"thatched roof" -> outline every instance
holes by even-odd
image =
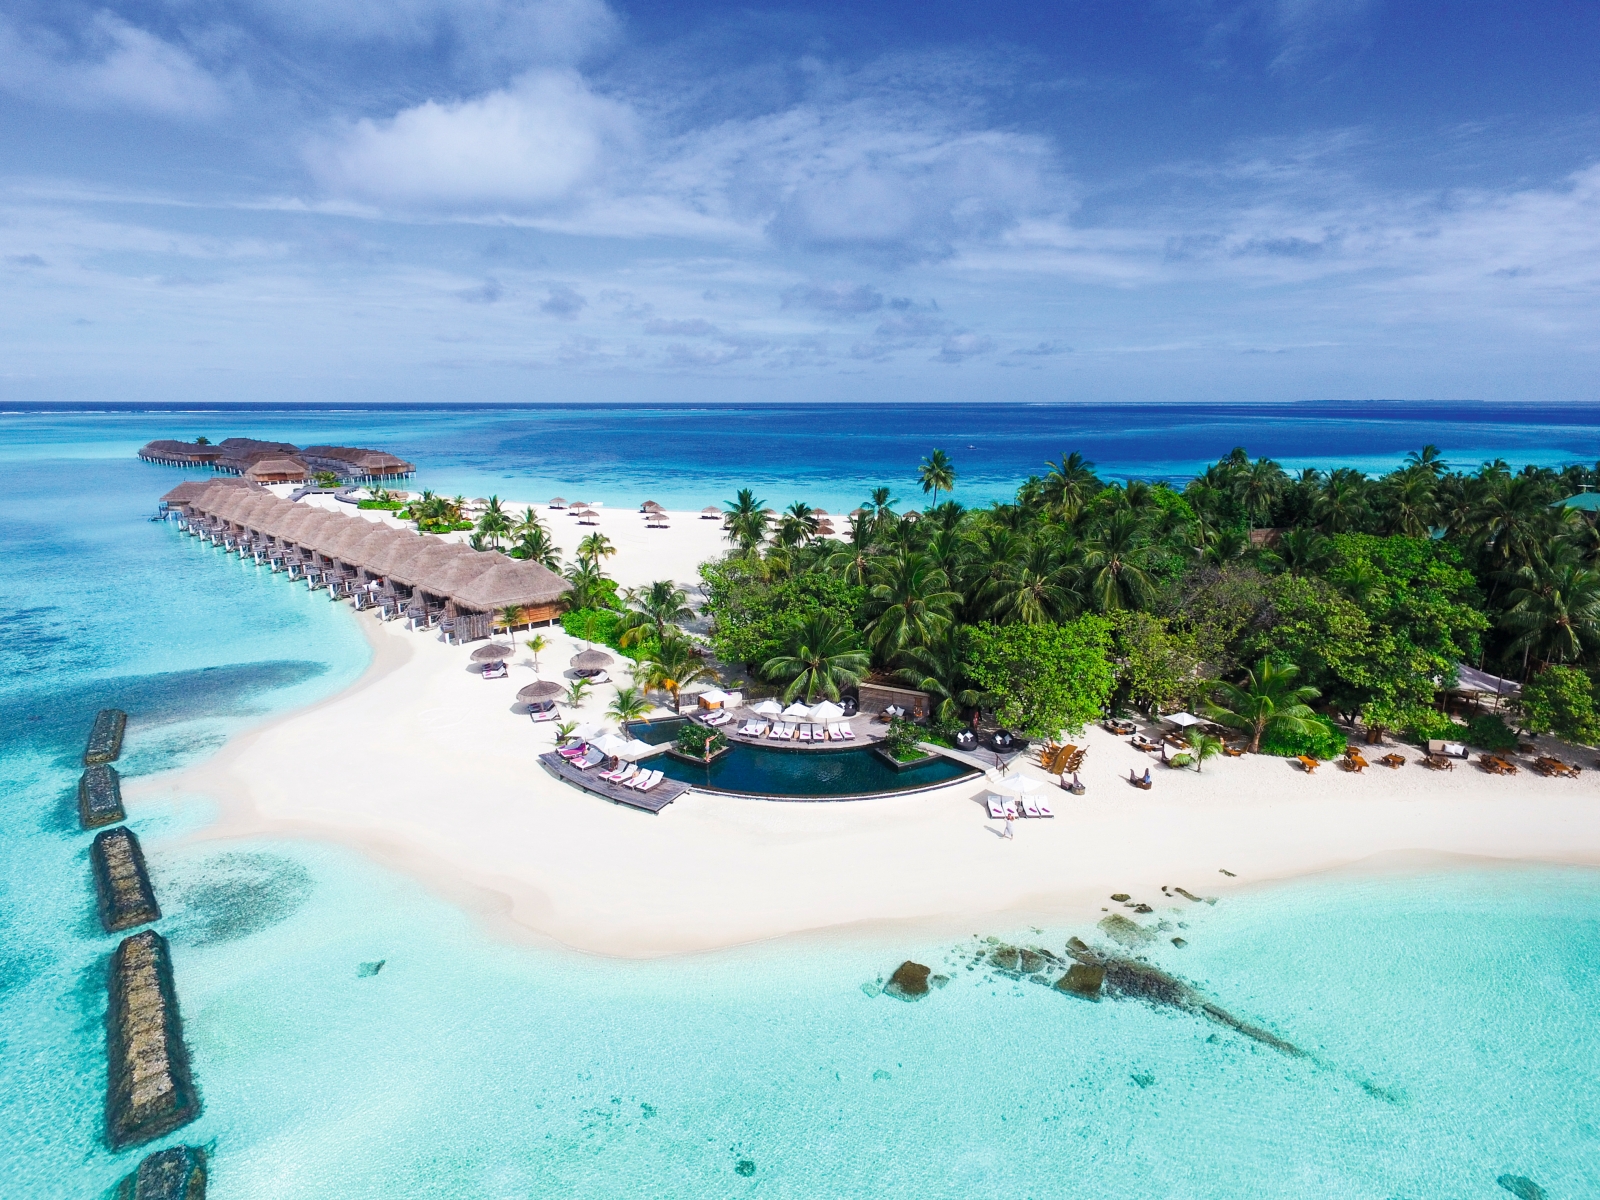
[[[418,586],[430,593],[455,600],[459,591],[498,563],[512,561],[497,552],[476,552],[469,549],[468,553],[456,555],[447,561],[438,569],[430,571]]]
[[[470,661],[481,663],[496,662],[502,662],[514,656],[516,652],[515,647],[501,643],[492,643],[473,650]]]
[[[428,538],[410,531],[396,530],[396,537],[386,546],[378,550],[364,566],[375,575],[388,576],[430,544]]]
[[[239,478],[226,477],[222,479],[189,480],[179,484],[161,497],[161,502],[168,505],[191,504],[210,489],[220,484],[230,485],[233,490],[244,489],[256,491],[259,486]]]
[[[597,670],[611,665],[614,661],[613,656],[592,648],[581,652],[573,657],[570,661],[570,666],[579,670]]]
[[[477,553],[463,543],[438,541],[430,539],[430,543],[418,553],[389,573],[392,578],[410,587],[422,587],[430,591],[426,583],[457,555]]]
[[[551,604],[557,601],[570,590],[570,584],[540,564],[534,562],[508,559],[497,564],[453,593],[451,597],[460,606],[481,611],[495,611],[508,607],[522,607]]]
[[[561,684],[551,681],[538,681],[525,686],[517,693],[516,700],[526,703],[536,703],[552,699],[565,693],[566,689]]]

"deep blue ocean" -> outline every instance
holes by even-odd
[[[142,806],[129,813],[152,865],[204,1112],[180,1139],[209,1147],[214,1200],[400,1197],[1025,1197],[1505,1200],[1501,1177],[1532,1179],[1551,1200],[1600,1194],[1600,871],[1531,867],[1376,880],[1322,879],[1238,895],[1181,913],[1189,946],[1149,952],[1231,1008],[1312,1052],[1293,1059],[1191,1017],[1124,1003],[1085,1004],[972,964],[972,943],[897,939],[807,940],[642,964],[504,944],[418,884],[340,848],[307,842],[189,840],[213,815],[193,802]],[[1005,494],[1047,459],[1078,448],[1110,474],[1179,475],[1239,444],[1293,466],[1351,461],[1381,469],[1427,441],[1458,461],[1564,462],[1600,459],[1600,410],[1277,408],[821,408],[27,413],[0,415],[0,457],[10,497],[0,543],[0,1197],[102,1197],[143,1152],[111,1153],[103,1138],[105,965],[116,940],[100,933],[73,792],[93,711],[111,703],[133,713],[121,770],[132,779],[200,759],[266,716],[331,695],[361,674],[369,652],[349,610],[149,521],[156,497],[185,475],[132,458],[154,436],[236,435],[380,445],[420,463],[419,485],[474,494],[584,490],[593,500],[709,504],[747,483],[776,503],[798,498],[837,509],[881,481],[909,499],[916,460],[937,444],[955,456],[969,503]],[[953,982],[914,1005],[876,994],[880,979],[906,956],[947,967]],[[975,929],[1055,948],[1081,929]]]

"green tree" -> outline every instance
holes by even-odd
[[[831,615],[811,617],[793,636],[784,654],[772,657],[762,665],[762,671],[768,678],[789,681],[783,697],[787,701],[802,693],[809,704],[820,694],[830,700],[838,700],[841,686],[860,683],[869,665],[869,656],[860,647],[859,637],[853,628]]]
[[[511,557],[539,563],[548,569],[559,573],[561,569],[561,556],[548,530],[537,523],[531,527],[519,523],[513,530],[514,542],[509,552]]]
[[[926,644],[949,623],[953,606],[961,597],[949,588],[947,578],[925,554],[911,553],[880,561],[874,576],[876,581],[868,594],[877,614],[868,629],[874,644],[886,658],[910,646]]]
[[[1096,532],[1085,540],[1082,561],[1087,593],[1101,613],[1110,612],[1118,609],[1143,607],[1154,593],[1154,584],[1149,571],[1150,552],[1143,521],[1132,511],[1119,511],[1113,513]]]
[[[1305,702],[1320,695],[1315,687],[1298,684],[1299,668],[1291,664],[1279,665],[1268,659],[1262,659],[1253,670],[1246,670],[1241,684],[1220,680],[1213,685],[1214,700],[1206,702],[1205,711],[1216,722],[1250,734],[1249,753],[1259,749],[1263,735],[1270,730],[1291,733],[1305,731],[1315,715]]]
[[[1583,671],[1572,666],[1555,665],[1547,667],[1523,687],[1519,700],[1524,727],[1535,733],[1552,733],[1565,740],[1589,746],[1600,744],[1600,716],[1596,710],[1593,680]]]
[[[918,477],[924,494],[932,493],[932,504],[937,506],[939,491],[952,492],[955,485],[956,471],[948,455],[942,449],[935,449],[930,456],[923,459],[918,471]]]
[[[649,711],[651,706],[637,687],[629,686],[619,686],[606,714],[623,726],[646,715]]]
[[[536,675],[539,670],[539,655],[550,647],[550,640],[545,634],[538,634],[526,640],[524,644],[533,656]]]
[[[966,684],[965,627],[953,622],[925,645],[913,646],[902,652],[897,677],[903,682],[930,695],[935,702],[933,714],[942,724],[953,724],[961,718],[962,709],[978,706],[980,694]]]
[[[628,610],[623,614],[619,628],[620,644],[624,646],[637,645],[652,632],[657,641],[666,636],[667,628],[693,618],[695,612],[688,604],[687,593],[670,580],[658,580],[643,588],[629,588],[623,597]]]
[[[479,517],[476,528],[479,533],[484,535],[495,548],[499,547],[502,538],[511,532],[512,524],[501,503],[498,496],[490,496],[484,513]]]
[[[1202,659],[1197,636],[1190,630],[1173,628],[1169,620],[1150,613],[1124,610],[1115,614],[1112,619],[1123,682],[1134,704],[1153,715],[1175,711],[1190,703],[1194,695],[1203,687]]]
[[[1201,733],[1190,734],[1188,754],[1196,772],[1200,773],[1204,761],[1221,753],[1224,747],[1223,741],[1217,737]]]
[[[1078,731],[1103,713],[1116,681],[1109,655],[1112,633],[1109,620],[1097,615],[1084,615],[1068,623],[1035,625],[982,623],[968,628],[966,674],[1004,723],[1034,736],[1053,736]]]
[[[750,488],[742,488],[737,492],[734,500],[725,506],[724,524],[727,540],[737,545],[742,553],[750,554],[766,539],[768,516],[764,500],[757,499]]]
[[[593,686],[590,680],[582,677],[573,681],[567,690],[566,702],[573,707],[581,707]]]
[[[616,548],[607,536],[597,531],[589,534],[580,540],[577,549],[577,556],[580,562],[586,561],[597,566],[605,559],[614,556],[617,552]]]
[[[1077,451],[1063,455],[1059,463],[1047,463],[1049,470],[1043,482],[1043,490],[1046,503],[1054,507],[1070,520],[1080,512],[1092,497],[1100,493],[1104,486],[1093,470],[1095,464],[1088,461]]]
[[[1524,573],[1523,582],[1508,594],[1509,607],[1501,623],[1516,635],[1509,648],[1513,652],[1522,652],[1525,665],[1529,657],[1542,664],[1559,664],[1582,661],[1600,645],[1600,573],[1567,562],[1541,569],[1533,568]]]
[[[640,663],[639,671],[646,687],[663,691],[671,695],[674,712],[678,713],[681,692],[683,688],[697,681],[714,677],[714,673],[686,637],[669,634],[657,646],[652,656]]]

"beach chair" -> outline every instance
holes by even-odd
[[[780,740],[784,735],[783,731],[784,727],[783,723],[779,722],[773,722],[767,736],[771,740]]]
[[[1040,812],[1037,801],[1032,796],[1024,796],[1021,801],[1024,813],[1029,817],[1036,818],[1040,817]]]
[[[1035,801],[1037,812],[1033,814],[1041,818],[1053,818],[1054,814],[1053,811],[1043,799]]]
[[[624,783],[637,775],[639,769],[636,763],[628,762],[619,769],[611,772],[605,773],[601,776],[615,783]]]
[[[647,792],[660,783],[664,777],[664,773],[658,770],[650,770],[641,774],[630,786],[642,792]]]
[[[846,724],[835,727],[840,731],[844,740],[854,740],[854,733],[853,726]]]
[[[1312,757],[1305,755],[1300,755],[1295,758],[1303,767],[1306,774],[1313,774],[1320,764],[1318,760]]]
[[[993,819],[1003,820],[1005,816],[1005,804],[1002,797],[994,793],[987,793],[985,798],[989,814]]]

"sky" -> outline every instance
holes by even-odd
[[[1170,401],[1360,399],[1600,401],[1600,4],[1352,0],[1084,0],[771,5],[641,0],[7,0],[0,8],[0,403],[128,401]]]

